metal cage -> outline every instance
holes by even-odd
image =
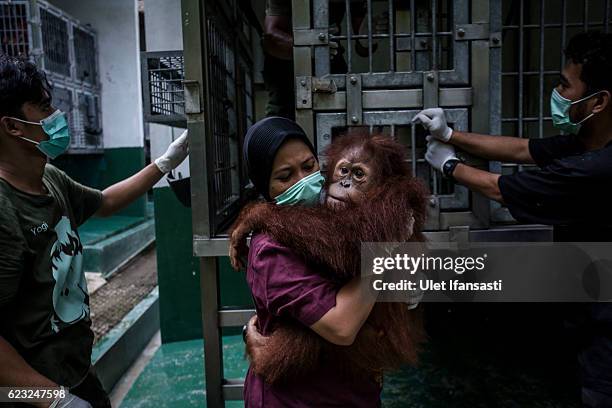
[[[182,127],[186,127],[184,88],[184,60],[182,51],[165,51],[161,52],[141,52],[141,61],[143,102],[145,121]]]
[[[24,57],[29,55],[31,44],[31,37],[32,35],[29,23],[29,3],[26,1],[13,1],[0,3],[0,30],[1,52],[14,57]]]
[[[185,51],[183,88],[184,92],[184,112],[190,134],[190,163],[192,202],[192,222],[194,254],[200,257],[201,282],[203,319],[205,358],[205,375],[207,379],[207,406],[223,406],[221,392],[229,399],[241,399],[241,381],[223,380],[220,328],[240,325],[252,312],[248,310],[219,310],[219,275],[217,257],[227,252],[225,229],[246,198],[248,181],[242,160],[243,135],[254,120],[254,96],[252,42],[252,29],[244,12],[244,6],[251,7],[244,0],[226,1],[208,0],[204,2],[196,0],[182,0],[182,13],[193,17],[183,27],[183,42]]]
[[[69,47],[69,22],[51,8],[40,8],[40,14],[41,28],[43,44],[44,58],[44,68],[52,72],[66,77],[70,77],[71,71],[71,61]]]
[[[94,33],[84,30],[82,27],[74,26],[73,31],[75,59],[75,78],[79,81],[86,83],[92,86],[96,86],[98,81],[96,50],[96,39]]]

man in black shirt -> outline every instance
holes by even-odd
[[[428,109],[419,113],[414,122],[421,123],[429,132],[426,159],[433,167],[473,190],[506,205],[514,218],[521,222],[554,225],[554,241],[612,242],[612,214],[610,210],[612,178],[612,35],[586,31],[577,35],[570,40],[565,51],[567,61],[560,76],[560,80],[551,97],[551,112],[554,125],[563,131],[563,135],[542,139],[524,139],[513,137],[493,136],[454,131],[448,127],[442,109]],[[583,404],[590,407],[612,407],[612,305],[601,303],[575,306],[584,310],[578,329],[583,345],[578,357],[581,370]],[[508,175],[499,175],[471,167],[461,162],[455,155],[455,147],[477,156],[496,161],[539,165],[539,169]]]

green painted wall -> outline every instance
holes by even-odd
[[[87,155],[64,155],[53,161],[53,164],[65,171],[70,177],[83,184],[99,189],[103,189],[124,179],[134,174],[143,168],[145,164],[144,151],[142,147],[133,147],[131,148],[115,148],[105,149],[103,154]],[[120,212],[119,215],[143,217],[146,213],[146,197],[143,196],[125,209]]]
[[[162,339],[164,343],[202,338],[199,273],[199,262],[192,254],[191,210],[182,206],[169,188],[154,188],[157,260],[158,268],[158,281],[160,297],[160,322]],[[220,272],[221,302],[223,306],[252,306],[252,299],[243,272],[235,272],[230,268],[228,257],[220,258]],[[224,334],[234,334],[239,332],[240,328],[224,330]]]

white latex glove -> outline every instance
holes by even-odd
[[[59,398],[53,401],[49,408],[93,408],[90,403],[80,398],[73,394],[67,393],[64,398]]]
[[[435,138],[443,142],[447,142],[451,139],[452,133],[452,129],[447,124],[443,109],[439,108],[431,108],[420,111],[412,120],[413,123],[419,123]]]
[[[442,171],[443,166],[448,160],[453,159],[458,159],[455,153],[455,149],[452,145],[443,143],[430,135],[426,137],[427,142],[427,150],[425,156],[425,158],[430,165],[438,171]]]
[[[173,170],[185,160],[189,153],[189,145],[188,132],[186,129],[178,138],[171,143],[165,153],[154,161],[154,162],[162,173],[166,174]]]

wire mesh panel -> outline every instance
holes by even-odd
[[[40,7],[40,12],[42,39],[44,58],[44,67],[51,72],[69,77],[71,73],[70,69],[69,32],[69,28],[68,21],[55,13],[49,9]]]
[[[97,72],[96,49],[95,38],[94,34],[79,27],[74,27],[73,31],[75,58],[76,71],[75,75],[77,80],[85,82],[91,85],[97,85]]]
[[[242,142],[247,129],[255,120],[252,46],[250,26],[246,24],[245,9],[251,9],[248,1],[218,1],[210,0],[200,3],[198,7],[203,7],[201,25],[195,36],[201,45],[197,52],[187,56],[188,45],[186,45],[186,69],[199,79],[184,80],[185,116],[190,118],[188,125],[190,131],[203,138],[200,143],[201,148],[190,155],[192,196],[194,200],[194,236],[205,237],[216,237],[224,233],[250,190],[246,189],[248,182],[242,159]],[[184,41],[196,41],[192,37],[184,35]]]
[[[239,115],[242,119],[239,124],[239,135],[244,135],[248,129],[255,121],[253,83],[253,74],[250,65],[244,57],[239,58],[238,70],[239,78],[242,78],[238,83],[238,92],[237,92],[239,111]],[[248,172],[246,166],[243,166],[240,160],[241,165],[240,180],[248,180]],[[237,147],[239,148],[243,145],[239,142]],[[240,152],[238,155],[239,159],[243,156]]]
[[[14,2],[2,2],[0,5],[0,38],[2,54],[18,57],[25,57],[29,55],[31,44],[31,37],[28,23],[29,17],[28,3],[24,2],[12,1]]]
[[[168,51],[166,52],[146,52],[141,55],[145,120],[151,122],[185,126],[185,104],[183,79],[184,81],[184,60],[182,51]]]
[[[565,62],[563,54],[563,50],[569,38],[580,32],[591,29],[609,32],[610,16],[610,0],[542,0],[536,1],[514,0],[502,0],[501,5],[501,15],[503,39],[501,70],[501,134],[525,138],[540,138],[552,136],[561,133],[553,127],[549,102],[552,90],[558,83],[560,72]],[[511,163],[493,163],[493,170],[506,174],[512,174],[528,166]],[[498,211],[494,213],[494,220],[504,221],[513,220],[506,211]]]
[[[224,24],[217,18],[208,20],[209,95],[208,100],[210,117],[209,121],[211,131],[210,138],[212,145],[209,153],[211,157],[214,195],[212,199],[214,200],[215,216],[221,216],[233,202],[239,198],[238,167],[238,159],[237,132],[238,128],[236,106],[236,63],[231,34]]]
[[[415,85],[422,83],[420,72],[434,70],[441,71],[440,84],[468,84],[467,60],[469,48],[467,42],[454,42],[454,25],[468,23],[468,0],[434,0],[420,1],[378,0],[314,0],[314,27],[328,27],[330,48],[316,47],[316,75],[356,73],[378,73],[365,79],[364,87],[391,86],[395,87]]]
[[[89,92],[83,91],[76,92],[78,102],[75,119],[75,134],[79,136],[74,142],[74,148],[102,147],[102,129],[100,119],[100,103],[99,96]]]

